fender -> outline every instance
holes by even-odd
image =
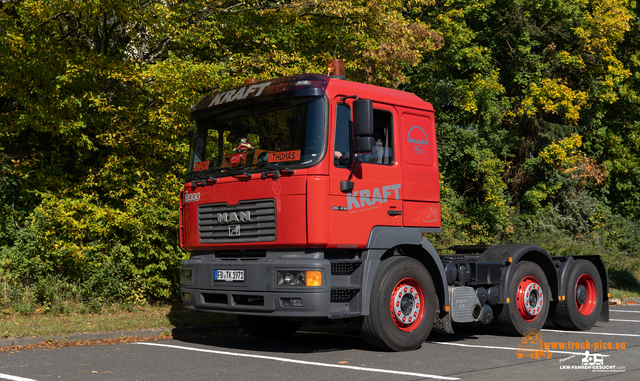
[[[545,274],[551,291],[553,300],[557,300],[559,289],[559,278],[552,258],[546,251],[537,245],[529,244],[508,244],[506,245],[500,245],[490,246],[487,250],[482,253],[480,262],[508,263],[509,256],[512,258],[512,262],[504,268],[502,275],[502,281],[500,287],[500,303],[506,303],[506,299],[510,288],[513,273],[516,265],[523,260],[534,262],[541,267]]]
[[[388,250],[397,247],[413,247],[410,251],[411,256],[423,263],[431,275],[441,307],[449,306],[449,299],[444,268],[437,252],[431,243],[421,233],[429,233],[440,232],[440,228],[418,228],[396,227],[374,227],[371,231],[368,243],[362,255],[364,262],[364,271],[362,288],[364,292],[362,300],[362,315],[368,315],[370,307],[370,298],[374,277],[383,257]],[[425,251],[429,255],[424,255]]]

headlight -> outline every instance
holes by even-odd
[[[299,271],[277,271],[277,286],[322,286],[322,271]]]
[[[305,286],[305,271],[277,271],[277,286]]]
[[[180,283],[192,283],[192,269],[181,269],[180,276]]]

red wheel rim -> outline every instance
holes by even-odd
[[[390,298],[390,312],[397,327],[402,331],[409,332],[418,327],[423,319],[425,309],[424,304],[425,300],[423,290],[419,283],[414,278],[404,278],[396,284]]]
[[[588,316],[593,312],[597,303],[597,293],[595,283],[592,277],[588,274],[582,274],[579,278],[576,284],[574,293],[576,306],[581,315]],[[580,295],[583,291],[587,295]]]
[[[535,320],[543,309],[543,292],[539,283],[535,277],[531,276],[527,276],[521,280],[518,287],[516,298],[516,304],[521,318],[526,321],[531,321]]]

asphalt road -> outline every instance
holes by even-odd
[[[611,306],[610,323],[600,323],[589,332],[543,330],[542,342],[548,345],[550,353],[538,352],[544,357],[535,359],[536,351],[517,351],[523,338],[503,336],[497,328],[490,326],[456,326],[456,335],[432,334],[421,348],[412,352],[390,353],[372,350],[353,328],[348,326],[306,327],[287,340],[265,341],[252,338],[240,330],[223,332],[200,338],[99,346],[68,347],[57,349],[39,349],[0,353],[0,380],[179,380],[289,380],[293,381],[350,380],[429,380],[433,379],[494,380],[580,380],[593,379],[640,380],[640,305]],[[596,349],[593,345],[609,345],[624,345],[624,349]],[[599,356],[587,357],[586,350]],[[518,353],[526,354],[519,359]]]

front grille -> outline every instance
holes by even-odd
[[[259,306],[264,306],[264,297],[262,296],[258,296],[238,295],[233,295],[233,300],[235,305]]]
[[[234,251],[215,251],[215,258],[223,260],[257,260],[261,258],[266,258],[266,250],[236,250]]]
[[[202,293],[205,303],[226,304],[228,304],[228,299],[226,294]]]
[[[200,205],[198,210],[199,230],[200,242],[204,244],[227,243],[266,242],[276,240],[276,205],[273,199],[242,201],[234,206],[230,206],[226,203]]]

